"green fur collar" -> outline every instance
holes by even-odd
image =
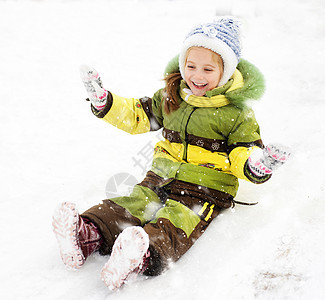
[[[239,108],[243,108],[247,105],[249,100],[259,100],[262,96],[264,92],[265,88],[265,84],[263,75],[261,73],[254,65],[243,59],[241,59],[236,68],[241,72],[244,80],[244,87],[225,93],[226,98],[230,101],[230,103]],[[165,70],[165,75],[179,72],[179,65],[178,54],[169,62]]]

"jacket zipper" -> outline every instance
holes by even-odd
[[[187,129],[189,121],[192,115],[197,108],[198,107],[194,107],[187,120],[185,127],[185,143],[183,156],[183,160],[187,162],[187,156],[188,140],[188,134]]]

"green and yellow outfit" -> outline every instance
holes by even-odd
[[[167,115],[163,108],[165,99],[163,89],[156,92],[153,98],[129,99],[110,94],[106,107],[101,112],[92,107],[93,114],[105,121],[131,134],[139,134],[163,128],[162,134],[165,139],[155,145],[152,167],[143,181],[135,186],[130,196],[104,200],[102,204],[87,210],[82,216],[87,217],[97,225],[103,234],[105,241],[100,253],[109,254],[117,236],[125,226],[143,226],[150,238],[151,262],[146,274],[157,275],[167,266],[168,262],[178,260],[193,244],[222,209],[228,208],[233,204],[238,188],[238,178],[257,183],[265,182],[270,176],[258,178],[252,174],[247,166],[247,159],[255,148],[263,146],[258,125],[252,110],[244,105],[247,100],[258,99],[264,91],[264,84],[262,76],[256,68],[245,60],[241,60],[233,76],[225,85],[208,92],[204,97],[198,97],[191,94],[185,82],[181,82],[179,89],[179,109]],[[173,60],[166,69],[168,73],[178,72]]]

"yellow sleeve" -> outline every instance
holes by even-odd
[[[253,146],[251,147],[237,147],[232,150],[229,155],[229,159],[231,164],[230,169],[233,175],[234,175],[239,178],[256,184],[260,184],[265,182],[269,180],[270,179],[272,175],[267,175],[259,177],[252,173],[247,163],[247,161],[249,157],[255,149],[260,148],[257,146]]]
[[[112,104],[109,110],[102,119],[112,125],[122,130],[131,134],[138,134],[148,132],[150,131],[150,121],[139,100],[134,98],[125,98],[112,94]]]
[[[237,147],[232,150],[229,155],[229,159],[231,164],[230,167],[232,174],[241,179],[248,180],[246,181],[251,181],[251,179],[247,178],[244,171],[246,162],[249,157],[253,151],[259,147],[255,146],[247,148],[248,147]]]

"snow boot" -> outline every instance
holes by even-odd
[[[70,269],[79,269],[84,263],[88,256],[99,249],[102,241],[99,231],[95,225],[88,220],[79,216],[75,204],[67,202],[64,202],[58,207],[53,216],[52,227],[53,225],[53,230],[58,242],[61,256],[63,263]]]
[[[107,287],[112,291],[118,289],[126,282],[136,278],[138,274],[140,274],[144,272],[148,265],[150,254],[149,249],[149,237],[142,227],[137,226],[133,226],[127,228],[119,235],[114,244],[110,258],[103,268],[101,273],[101,277]]]

